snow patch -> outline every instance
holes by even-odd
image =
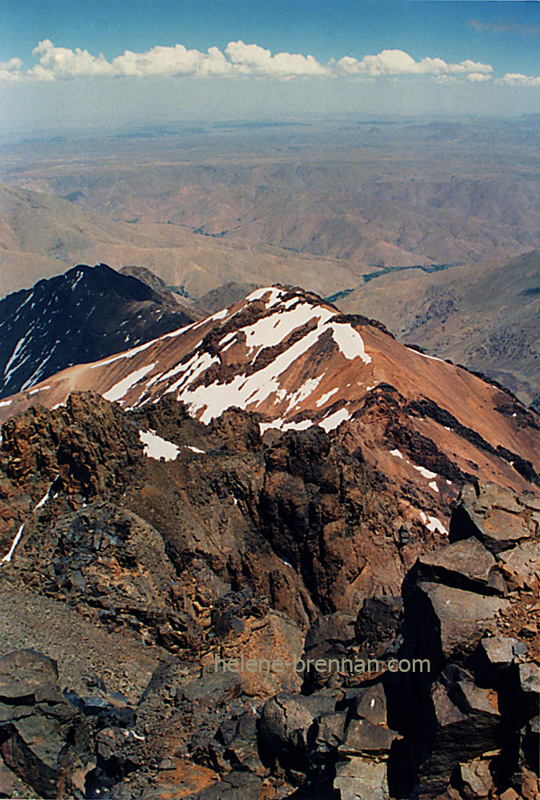
[[[109,390],[103,394],[104,399],[111,401],[118,401],[126,395],[132,386],[136,384],[139,380],[151,371],[156,366],[155,362],[149,365],[146,365],[131,373],[128,376],[117,383]]]
[[[344,420],[350,419],[351,415],[349,411],[345,408],[343,408],[331,414],[325,419],[318,423],[326,432],[333,430],[339,426]]]
[[[390,454],[401,459],[405,459],[404,458],[402,454],[398,449],[395,449],[390,451]]]
[[[338,346],[342,354],[349,360],[360,357],[365,364],[371,363],[372,359],[365,351],[364,342],[360,335],[350,324],[342,323],[332,323],[331,326],[334,340]]]
[[[410,465],[416,470],[421,473],[421,475],[427,479],[432,480],[437,477],[437,474],[432,472],[425,468],[421,466],[418,466],[414,464]]]
[[[144,453],[147,457],[159,460],[162,458],[167,461],[171,461],[175,460],[181,450],[177,445],[162,438],[152,429],[146,432],[141,430],[139,432],[140,441],[144,444]]]
[[[11,561],[14,552],[16,547],[20,540],[25,526],[24,522],[19,528],[17,533],[8,552],[0,561],[0,566]]]
[[[322,395],[316,403],[316,407],[320,407],[326,403],[329,399],[331,397],[337,392],[339,391],[339,387],[337,387]]]

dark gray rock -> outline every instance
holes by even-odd
[[[85,797],[85,779],[88,772],[94,768],[92,735],[90,726],[84,716],[63,697],[59,689],[56,665],[51,659],[29,650],[23,650],[0,658],[0,753],[7,768],[43,797]]]
[[[389,753],[392,743],[398,735],[395,731],[390,730],[386,725],[378,724],[374,724],[366,719],[352,719],[348,725],[344,742],[339,748],[340,755],[352,755],[381,756]]]
[[[355,633],[356,641],[361,645],[363,650],[368,650],[373,657],[381,656],[387,651],[389,646],[399,642],[400,631],[403,618],[403,601],[401,597],[389,596],[378,596],[365,599],[359,611],[355,625]]]
[[[417,637],[422,657],[431,658],[436,664],[441,658],[461,662],[473,652],[487,631],[497,631],[496,614],[507,607],[508,601],[504,599],[475,593],[434,583],[425,582],[418,585],[414,594],[411,612],[414,616]]]
[[[466,486],[462,491],[458,505],[452,515],[449,534],[451,543],[475,536],[486,548],[496,555],[533,536],[536,528],[513,493],[494,484],[487,484],[479,488],[478,494],[473,486]]]
[[[419,580],[441,583],[450,586],[487,595],[496,594],[505,594],[506,588],[504,581],[497,570],[495,558],[480,542],[476,537],[462,540],[452,543],[447,546],[423,555],[417,560],[416,569]]]
[[[335,613],[319,617],[308,630],[304,645],[306,652],[315,646],[322,644],[341,642],[348,644],[354,641],[355,635],[355,616],[351,614],[343,612],[335,612]]]
[[[315,750],[324,758],[331,752],[335,750],[344,740],[347,717],[347,712],[343,711],[322,716],[316,723]]]
[[[335,714],[336,702],[342,695],[340,691],[325,690],[311,695],[280,693],[266,702],[263,709],[259,725],[260,745],[270,758],[277,759],[285,768],[296,772],[305,773],[309,770],[312,754],[316,747],[316,741],[319,730],[317,724],[322,718]]]
[[[433,714],[430,735],[428,739],[431,745],[431,756],[421,765],[420,773],[423,785],[434,793],[442,793],[447,786],[451,776],[457,765],[471,760],[499,747],[501,739],[501,716],[498,708],[497,695],[494,691],[477,687],[468,673],[456,667],[449,667],[443,673],[438,681],[432,686],[431,695]]]
[[[353,702],[354,700],[353,711],[358,718],[367,720],[375,725],[385,725],[387,722],[387,703],[386,696],[382,682],[371,686],[354,690]]]
[[[496,635],[481,640],[471,660],[471,664],[477,681],[481,686],[492,687],[497,687],[508,678],[508,672],[511,666],[521,661],[527,653],[527,645],[515,638]]]

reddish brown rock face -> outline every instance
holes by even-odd
[[[319,780],[328,791],[355,792],[361,784],[382,797],[410,795],[419,774],[434,797],[459,778],[465,788],[475,783],[468,764],[499,747],[499,729],[505,725],[504,759],[522,748],[524,770],[535,768],[529,754],[535,742],[531,709],[536,690],[538,500],[535,492],[537,419],[495,388],[459,369],[407,350],[366,320],[340,317],[333,308],[294,290],[257,291],[245,304],[125,354],[64,372],[39,394],[46,405],[27,408],[4,423],[0,451],[0,621],[3,632],[0,655],[29,645],[55,658],[72,705],[93,721],[98,763],[87,787],[114,786],[119,800],[153,787],[164,798],[184,780],[204,797],[260,797]],[[419,677],[390,676],[384,665],[353,675],[341,667],[299,674],[293,667],[299,658],[429,659],[434,671]],[[282,670],[241,668],[246,662],[280,661]],[[501,692],[500,670],[511,676],[509,696]],[[1,780],[12,783],[13,765],[7,762]],[[30,398],[17,396],[12,407],[24,408]]]

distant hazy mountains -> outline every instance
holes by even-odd
[[[132,276],[120,274],[103,264],[93,267],[80,265],[57,277],[40,281],[31,289],[16,292],[0,301],[0,398],[31,386],[70,365],[91,361],[142,343],[193,322],[194,313],[176,302],[173,295],[156,290]]]
[[[524,401],[540,410],[540,249],[513,258],[503,265],[496,265],[487,260],[472,267],[457,267],[429,274],[417,269],[385,274],[361,284],[353,291],[335,299],[336,304],[345,312],[375,316],[391,329],[400,340],[422,346],[431,354],[450,359],[487,375],[508,387]]]

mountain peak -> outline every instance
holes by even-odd
[[[138,344],[193,320],[195,315],[134,277],[120,274],[106,265],[101,263],[93,267],[81,264],[74,267],[62,275],[39,281],[33,288],[13,293],[0,301],[0,337],[3,341],[0,356],[1,397],[25,390],[66,367],[120,351],[131,344]]]
[[[295,287],[277,285],[255,289],[243,300],[200,321],[192,322],[126,351],[67,369],[26,391],[1,402],[3,418],[37,401],[49,407],[64,403],[71,392],[93,390],[127,410],[143,408],[166,397],[184,403],[190,415],[207,424],[233,407],[256,413],[261,433],[271,437],[320,425],[328,434],[338,430],[349,451],[359,450],[385,475],[397,476],[400,482],[424,480],[435,504],[446,504],[466,480],[493,480],[521,492],[539,479],[540,430],[536,419],[517,400],[468,371],[401,345],[380,325],[361,316],[345,315],[317,295]]]

